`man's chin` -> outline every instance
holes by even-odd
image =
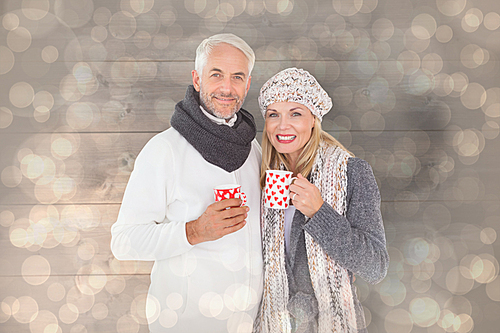
[[[224,113],[222,114],[217,112],[213,114],[215,115],[215,117],[222,119],[227,120],[231,119],[236,113],[236,112],[230,114]]]
[[[227,108],[229,109],[219,110],[221,109],[214,110],[213,114],[217,117],[223,119],[227,120],[232,118],[239,110],[239,108],[237,109],[235,109],[235,107],[230,108],[232,109]]]

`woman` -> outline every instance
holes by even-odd
[[[286,211],[262,207],[263,248],[265,265],[264,293],[255,332],[366,332],[363,310],[358,300],[352,283],[355,275],[375,284],[384,278],[389,261],[380,209],[380,194],[371,168],[367,162],[353,156],[336,140],[321,129],[321,119],[332,107],[331,99],[310,73],[302,69],[290,68],[280,72],[267,81],[260,90],[259,105],[265,120],[262,144],[261,188],[265,183],[265,171],[271,169],[282,169],[292,171],[297,178],[290,188],[291,206]]]

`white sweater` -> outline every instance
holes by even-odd
[[[177,332],[181,333],[214,332],[251,332],[253,321],[256,316],[262,293],[262,256],[260,226],[260,196],[259,175],[261,159],[261,148],[255,139],[249,156],[241,168],[230,173],[205,161],[202,157],[173,127],[152,138],[145,146],[138,156],[124,195],[117,222],[112,226],[111,249],[116,258],[122,260],[144,260],[155,261],[151,274],[151,283],[148,296],[147,315],[151,332]],[[192,246],[187,241],[185,223],[197,219],[214,200],[213,187],[230,183],[238,183],[247,196],[249,211],[246,225],[240,230],[215,241],[205,242]]]

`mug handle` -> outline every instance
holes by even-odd
[[[237,194],[234,196],[237,198],[239,197],[242,201],[241,205],[240,206],[240,207],[245,206],[245,205],[247,202],[247,197],[245,193],[244,192],[240,192],[239,195]]]

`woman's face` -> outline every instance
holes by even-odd
[[[314,127],[314,117],[308,108],[301,104],[293,102],[281,102],[272,104],[267,107],[265,121],[265,126],[268,138],[272,144],[279,153],[287,154],[291,161],[296,161],[302,150],[311,137],[312,128]]]

